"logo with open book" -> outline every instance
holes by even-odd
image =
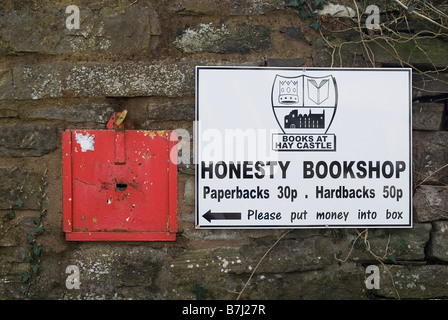
[[[327,133],[334,119],[337,106],[337,88],[336,79],[331,75],[321,76],[315,77],[306,75],[302,75],[290,77],[288,76],[276,75],[273,83],[271,97],[274,114],[283,133],[273,134],[273,150],[280,151],[336,151],[336,138],[334,134]]]

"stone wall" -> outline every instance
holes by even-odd
[[[319,32],[309,27],[310,20],[303,20],[294,8],[286,7],[283,0],[240,0],[236,1],[190,0],[129,1],[121,0],[25,1],[8,0],[0,2],[0,299],[236,299],[241,292],[241,299],[311,299],[448,298],[448,179],[447,72],[432,72],[447,67],[448,37],[439,36],[397,45],[392,53],[384,50],[382,42],[368,42],[369,49],[333,20],[356,26],[351,19],[326,14]],[[62,230],[62,173],[61,132],[67,129],[103,129],[113,112],[128,109],[127,121],[137,129],[186,129],[193,135],[195,95],[194,70],[195,65],[283,66],[416,67],[413,78],[413,110],[414,227],[410,229],[372,229],[368,231],[349,229],[295,230],[195,230],[194,225],[194,170],[192,166],[180,165],[178,175],[178,205],[179,233],[175,242],[66,242]],[[378,265],[381,271],[380,289],[366,289],[367,265]],[[65,12],[67,5],[77,5],[80,10],[80,29],[67,29],[65,21],[69,15]],[[80,289],[68,289],[66,268],[71,265],[79,267]]]

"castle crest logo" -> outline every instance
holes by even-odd
[[[273,111],[282,133],[274,133],[272,137],[272,148],[276,151],[336,151],[336,136],[328,132],[336,114],[337,104],[337,86],[336,79],[331,75],[319,77],[311,77],[306,75],[302,75],[293,77],[282,76],[277,74],[273,83],[271,97]]]

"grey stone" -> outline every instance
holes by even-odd
[[[58,129],[56,127],[37,124],[7,124],[0,126],[0,156],[21,157],[28,157],[41,156],[51,152],[57,149],[59,141]]]
[[[0,167],[0,175],[1,179],[0,184],[0,209],[7,210],[12,207],[16,208],[15,203],[20,200],[24,201],[21,209],[33,209],[37,210],[41,209],[39,202],[41,202],[44,191],[44,183],[45,181],[43,175],[32,171],[23,171],[14,166],[12,167]]]
[[[234,16],[261,15],[265,14],[274,10],[280,10],[284,8],[284,0],[233,0],[229,1],[199,0],[176,0],[174,1],[170,1],[164,5],[168,10],[181,15],[208,15],[208,16],[220,14],[230,15]]]
[[[412,76],[412,84],[413,88],[412,93],[414,99],[420,99],[424,97],[434,97],[442,95],[448,93],[448,73],[432,71],[427,71],[423,74],[414,72]]]
[[[59,280],[55,290],[48,286],[46,294],[54,297],[61,296],[65,299],[100,300],[133,299],[162,299],[158,281],[162,280],[161,275],[166,257],[166,250],[162,248],[150,248],[142,246],[127,246],[122,243],[120,245],[106,244],[101,246],[88,244],[65,253],[63,257],[55,256],[55,262],[59,266],[59,270],[43,269],[40,274],[42,283],[48,282],[53,283],[55,278]],[[66,290],[64,283],[67,276],[64,269],[71,264],[79,267],[81,285],[79,289]]]
[[[230,1],[231,8],[230,9],[230,15],[260,15],[265,14],[271,11],[284,9],[284,1],[280,0],[238,0],[236,1]]]
[[[439,185],[448,183],[448,147],[447,143],[448,139],[448,131],[413,131],[413,166],[414,172],[413,176],[414,184],[426,184]]]
[[[67,62],[56,62],[50,64],[31,67],[20,65],[0,75],[0,99],[17,99],[21,100],[30,99],[56,98],[65,96],[78,97],[102,97],[106,96],[115,97],[160,96],[176,97],[194,94],[194,63],[182,63],[140,64],[128,63],[118,64],[96,63],[78,64]]]
[[[158,104],[154,103],[148,104],[147,109],[148,115],[148,119],[153,120],[180,120],[193,121],[195,118],[195,107],[194,103],[185,102],[181,101],[175,101],[171,102],[167,102]]]
[[[196,250],[192,249],[181,252],[175,255],[169,262],[171,285],[176,291],[169,294],[171,298],[185,298],[194,297],[190,289],[196,284],[202,286],[207,294],[207,299],[227,299],[236,298],[238,292],[249,278],[250,274],[255,271],[255,275],[242,298],[247,299],[294,299],[302,295],[312,298],[330,298],[332,294],[321,291],[325,286],[340,287],[340,294],[345,286],[340,274],[336,271],[331,278],[325,271],[317,273],[315,282],[320,282],[319,291],[306,294],[305,285],[300,288],[303,290],[297,290],[297,286],[306,281],[297,281],[306,278],[309,273],[303,271],[321,270],[335,261],[328,255],[321,257],[318,254],[325,249],[325,242],[310,238],[301,240],[289,239],[283,239],[269,252],[260,264],[256,271],[255,268],[270,247],[275,243],[275,239],[270,242],[260,241],[251,245],[244,245],[240,247],[222,247]],[[346,270],[348,266],[343,266],[338,270]],[[317,246],[322,246],[319,250],[313,251]],[[363,277],[361,272],[356,277]],[[269,279],[278,279],[275,282]],[[307,286],[312,282],[307,281]],[[351,291],[349,295],[355,294]],[[360,285],[364,285],[361,280]],[[354,285],[345,283],[349,286]]]
[[[355,300],[366,299],[365,276],[365,270],[362,266],[352,263],[344,263],[340,265],[334,264],[322,270],[296,273],[269,274],[257,272],[241,296],[242,299],[255,299],[310,300],[345,300],[350,299]],[[239,290],[248,278],[241,278],[241,282]]]
[[[284,34],[290,38],[303,41],[308,42],[304,34],[303,33],[302,29],[294,27],[281,27],[280,30],[280,32]]]
[[[67,107],[47,107],[33,110],[30,114],[28,118],[35,119],[60,120],[64,120],[68,122],[90,122],[106,124],[113,113],[118,110],[118,105],[98,104],[84,104]]]
[[[314,237],[303,239],[284,239],[278,243],[269,253],[263,261],[259,268],[259,272],[273,273],[318,270],[330,265],[334,260],[329,249],[329,239],[322,237]],[[248,246],[240,251],[247,256],[247,259],[252,266],[256,265],[261,258],[274,243],[264,243],[260,241],[256,246]]]
[[[202,52],[223,53],[235,53],[246,54],[251,52],[251,50],[263,50],[267,49],[271,46],[269,29],[260,25],[250,25],[242,23],[230,23],[218,25],[213,25],[213,23],[203,23],[196,26],[183,30],[182,34],[177,37],[174,42],[177,48],[186,53],[198,53]]]
[[[311,46],[312,52],[313,66],[318,67],[372,67],[371,62],[363,56],[363,48],[357,43],[348,42],[343,39],[332,36],[331,40],[327,40],[335,49],[329,47],[326,41],[321,36],[313,41]]]
[[[445,109],[445,105],[441,103],[414,103],[412,106],[412,128],[415,130],[442,130],[443,127],[446,120]]]
[[[415,265],[409,266],[391,265],[387,265],[387,269],[380,265],[380,289],[372,289],[372,293],[379,296],[387,298],[416,299],[425,299],[442,298],[448,296],[448,284],[446,280],[448,277],[448,265],[427,265],[419,266]]]
[[[184,193],[183,200],[185,204],[190,205],[194,205],[195,203],[195,184],[193,179],[187,179],[185,182]]]
[[[448,218],[448,186],[442,186],[420,185],[416,190],[414,196],[414,200],[413,204],[414,208],[414,214],[415,220],[421,222],[430,221],[434,221]]]
[[[4,223],[2,230],[0,232],[0,247],[18,247],[22,245],[26,245],[26,236],[33,234],[36,227],[34,223],[34,217],[30,216],[17,216],[9,221]],[[10,262],[23,262],[25,254],[22,250],[17,250],[16,248],[17,253],[21,251],[22,256],[18,256],[15,252],[11,254],[11,252],[7,258]]]
[[[0,118],[17,118],[19,117],[19,113],[16,106],[9,106],[5,104],[2,105],[0,102]]]
[[[415,39],[415,41],[409,41],[393,42],[393,47],[383,39],[375,39],[375,42],[346,41],[346,39],[333,36],[329,36],[326,41],[320,37],[313,42],[312,48],[313,62],[315,66],[327,67],[332,65],[338,67],[363,66],[370,66],[378,64],[385,66],[394,66],[401,67],[403,62],[410,65],[421,68],[438,68],[443,69],[446,65],[446,56],[448,52],[448,47],[447,42],[440,38],[435,38],[429,39],[425,38]],[[366,47],[369,51],[369,55],[366,55]],[[359,62],[355,59],[360,57],[362,58]],[[335,48],[334,52],[332,48]]]
[[[124,54],[141,54],[153,49],[157,43],[156,38],[151,37],[160,35],[160,28],[156,12],[149,3],[145,6],[120,6],[116,4],[104,4],[100,9],[92,6],[79,6],[80,14],[80,29],[66,29],[66,20],[70,15],[65,12],[67,5],[60,3],[52,3],[46,5],[42,5],[37,8],[25,7],[12,11],[3,13],[0,17],[0,53],[13,54],[31,53],[48,54],[76,54],[81,56],[91,53]]]
[[[421,261],[425,259],[425,247],[430,238],[431,223],[414,223],[413,229],[369,229],[367,236],[368,244],[370,251],[368,250],[363,238],[357,238],[357,234],[351,234],[345,239],[340,240],[340,245],[335,247],[334,251],[342,261],[348,257],[349,261],[368,263],[374,263],[378,262],[377,257],[389,262],[398,261]]]
[[[282,58],[267,58],[266,61],[266,66],[271,67],[299,67],[303,65],[305,61],[301,58],[290,58],[286,59]]]
[[[223,1],[216,2],[216,1],[191,0],[190,0],[178,0],[174,1],[170,1],[169,5],[165,5],[168,10],[180,15],[212,15],[220,13],[224,10],[224,5],[227,4]]]
[[[428,258],[435,259],[441,261],[448,261],[448,244],[446,240],[448,232],[448,221],[433,221],[433,230],[431,234],[431,240],[428,247]]]

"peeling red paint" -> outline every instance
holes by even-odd
[[[170,139],[171,131],[156,131],[126,130],[122,127],[112,127],[108,124],[108,130],[67,130],[62,134],[63,152],[63,228],[67,240],[80,241],[98,240],[103,241],[175,241],[178,224],[177,217],[177,165],[170,161],[170,152],[176,147],[177,141]],[[75,152],[81,148],[75,138],[77,134],[95,136],[95,145],[94,150],[89,149],[84,152]]]

